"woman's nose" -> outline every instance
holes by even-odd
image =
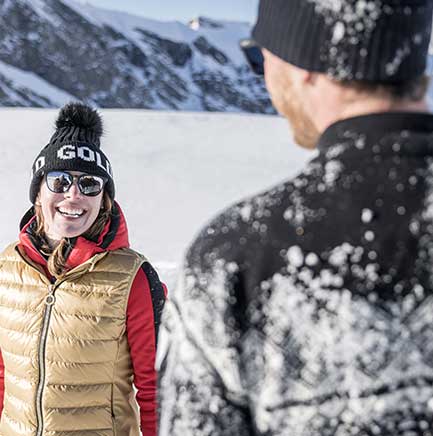
[[[68,198],[72,198],[81,197],[82,195],[78,187],[76,180],[74,180],[72,184],[68,190],[65,194]]]

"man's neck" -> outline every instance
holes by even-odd
[[[418,102],[398,101],[393,101],[375,100],[377,101],[354,102],[346,107],[343,107],[338,116],[339,119],[345,119],[361,115],[380,112],[428,112],[428,107],[427,102],[424,100]]]
[[[392,112],[428,112],[429,108],[426,99],[415,101],[391,99],[379,98],[362,98],[360,95],[359,98],[351,98],[350,100],[340,99],[329,100],[326,110],[320,111],[316,111],[313,119],[318,131],[323,132],[331,125],[338,121],[358,116],[375,113]]]

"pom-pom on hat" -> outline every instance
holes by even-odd
[[[48,144],[44,147],[35,160],[32,167],[32,179],[30,187],[30,201],[34,204],[39,190],[42,177],[49,171],[58,170],[78,171],[107,178],[105,189],[111,199],[114,199],[115,191],[111,166],[109,160],[100,148],[100,139],[103,133],[102,119],[97,111],[82,103],[69,103],[61,109],[55,124],[56,129]]]
[[[253,37],[259,45],[289,63],[305,70],[324,73],[338,80],[361,80],[385,84],[400,83],[425,74],[431,32],[433,0],[260,0],[258,19],[253,32]]]

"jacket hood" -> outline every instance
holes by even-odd
[[[67,260],[66,264],[68,269],[72,269],[85,262],[97,254],[122,248],[129,248],[129,242],[128,231],[125,218],[119,205],[114,201],[113,208],[113,213],[111,218],[101,233],[96,241],[89,240],[81,236],[73,238],[69,238],[70,248],[66,254]],[[45,255],[40,252],[38,243],[35,232],[36,228],[36,219],[34,207],[32,207],[23,217],[20,224],[19,247],[23,249],[28,257],[45,268],[47,263],[47,259]]]

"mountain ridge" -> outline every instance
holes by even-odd
[[[262,80],[250,71],[237,44],[239,39],[248,35],[251,27],[246,23],[228,22],[202,17],[192,20],[189,25],[178,22],[160,22],[127,13],[107,10],[88,5],[82,5],[72,0],[0,0],[0,106],[15,106],[59,107],[71,98],[85,101],[99,107],[114,108],[132,108],[207,111],[222,111],[264,113],[274,113]],[[35,79],[33,83],[24,73],[33,74]],[[12,74],[18,70],[24,74]]]

